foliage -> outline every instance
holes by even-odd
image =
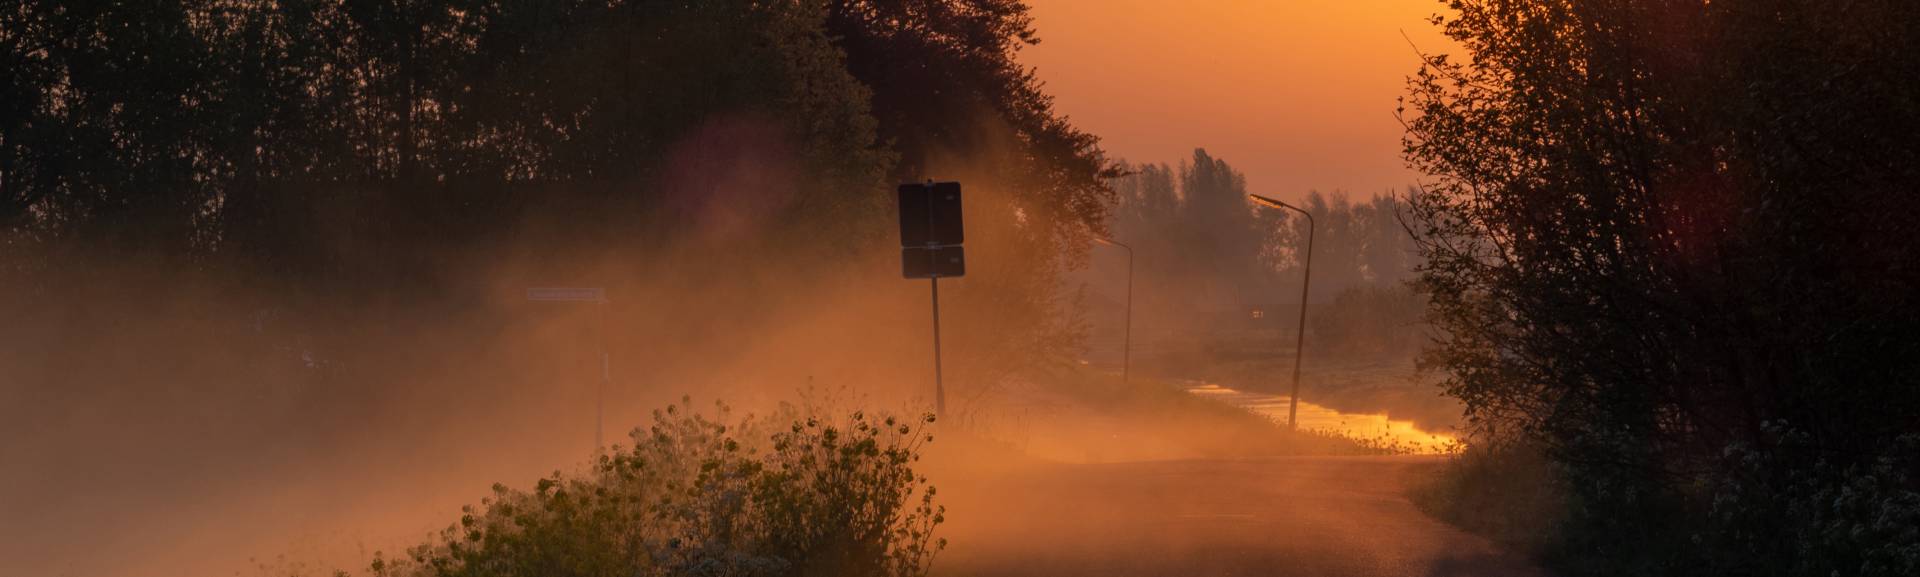
[[[1540,556],[1561,537],[1569,507],[1566,487],[1540,447],[1516,442],[1491,442],[1483,437],[1455,454],[1432,479],[1414,488],[1410,499],[1427,514],[1490,538],[1513,550]]]
[[[1341,292],[1324,308],[1314,312],[1308,322],[1312,335],[1308,348],[1328,356],[1390,357],[1409,358],[1432,338],[1421,321],[1425,306],[1424,296],[1412,285],[1398,285],[1353,287]]]
[[[1339,190],[1325,195],[1311,190],[1301,201],[1300,207],[1314,215],[1316,228],[1313,232],[1314,294],[1333,295],[1352,288],[1396,286],[1410,280],[1417,258],[1416,244],[1401,220],[1404,204],[1391,193],[1373,195],[1364,200],[1355,200]],[[1299,268],[1299,248],[1306,245],[1306,222],[1293,219],[1278,241],[1280,246],[1289,248],[1284,268]],[[1297,286],[1297,281],[1286,281],[1285,286]],[[1269,253],[1269,259],[1279,256]]]
[[[942,293],[958,309],[996,312],[950,319],[945,336],[966,359],[955,362],[956,380],[977,391],[1002,380],[1005,371],[1031,368],[1069,354],[1084,336],[1072,318],[1072,296],[1060,291],[1060,274],[1084,265],[1089,234],[1103,235],[1113,194],[1105,178],[1118,174],[1098,149],[1098,138],[1075,127],[1057,112],[1034,71],[1016,59],[1019,49],[1040,42],[1027,6],[1020,0],[838,0],[827,2],[826,28],[846,55],[846,71],[870,89],[880,138],[900,154],[890,174],[896,182],[960,179],[966,187],[968,276]]]
[[[296,210],[345,201],[372,215],[376,239],[402,246],[449,232],[464,240],[537,203],[524,196],[541,183],[599,184],[573,190],[572,195],[595,196],[608,185],[659,181],[675,142],[726,114],[775,121],[821,180],[807,190],[873,186],[883,163],[862,88],[838,66],[839,55],[818,25],[825,12],[804,3],[567,3],[480,0],[453,2],[335,2],[235,3],[195,1],[89,5],[25,2],[5,12],[5,45],[18,65],[17,102],[4,126],[7,226],[15,234],[38,230],[42,239],[78,238],[122,249],[140,247],[162,254],[255,253],[268,260],[303,257],[286,243],[305,230]],[[679,79],[678,89],[647,88],[661,76]],[[463,203],[434,202],[457,190]]]
[[[1744,445],[1731,446],[1724,454],[1728,475],[1713,488],[1707,531],[1695,540],[1713,552],[1709,567],[1716,574],[1756,574],[1768,572],[1807,577],[1835,575],[1892,576],[1920,573],[1920,491],[1915,490],[1915,473],[1920,470],[1920,435],[1903,435],[1883,453],[1870,460],[1843,466],[1817,455],[1811,468],[1800,462],[1810,457],[1799,453],[1814,449],[1810,436],[1777,421],[1764,426],[1772,448],[1763,450]]]
[[[1560,542],[1572,568],[1590,572],[1691,574],[1734,545],[1715,538],[1689,548],[1690,537],[1709,525],[1712,494],[1774,478],[1833,478],[1817,471],[1861,471],[1920,423],[1920,302],[1919,206],[1912,202],[1912,184],[1920,181],[1920,90],[1907,73],[1919,64],[1920,10],[1908,2],[1756,2],[1455,0],[1451,16],[1434,18],[1471,58],[1428,57],[1405,98],[1406,155],[1433,180],[1407,203],[1425,259],[1420,280],[1431,295],[1430,318],[1443,335],[1428,360],[1449,370],[1448,393],[1465,401],[1474,424],[1518,435],[1545,448],[1568,487],[1569,522]],[[1743,541],[1823,543],[1816,517],[1798,516],[1750,530],[1771,535]],[[1721,458],[1729,446],[1759,454],[1757,475]],[[1914,484],[1905,479],[1869,492],[1890,507]],[[1792,449],[1764,426],[1780,420],[1805,433]],[[1790,574],[1792,565],[1743,566],[1755,574]],[[1813,495],[1845,484],[1809,481],[1797,494]],[[1847,558],[1836,554],[1803,561],[1808,568]]]
[[[954,168],[942,156],[963,155],[995,161],[996,173],[987,175],[990,187],[1005,187],[1015,191],[1014,203],[1038,223],[1037,234],[1062,240],[1079,239],[1084,231],[1103,232],[1112,192],[1103,178],[1118,174],[1099,152],[1097,138],[1072,126],[1056,112],[1037,75],[1016,60],[1019,48],[1040,42],[1027,7],[1021,0],[842,0],[829,3],[826,26],[846,52],[848,72],[874,90],[873,102],[882,138],[899,149],[902,156],[893,176],[907,182],[935,176],[931,170]]]
[[[1154,304],[1142,308],[1153,310],[1178,310],[1184,313],[1240,308],[1272,282],[1259,258],[1264,244],[1277,219],[1272,215],[1253,211],[1246,198],[1245,176],[1226,161],[1197,148],[1190,159],[1182,160],[1177,167],[1149,164],[1129,167],[1130,173],[1113,181],[1119,196],[1114,212],[1114,237],[1135,247],[1144,301]]]
[[[63,302],[75,285],[120,287],[111,301],[145,300],[153,287],[100,279],[96,273],[130,265],[165,270],[168,284],[217,287],[211,314],[239,327],[222,345],[239,347],[266,340],[363,367],[383,353],[357,330],[399,318],[500,320],[492,305],[503,275],[587,281],[622,295],[668,268],[688,286],[740,286],[742,292],[794,291],[795,278],[872,278],[890,258],[890,183],[928,177],[928,158],[965,157],[968,183],[973,274],[949,287],[950,306],[985,312],[950,320],[947,338],[973,358],[958,359],[957,381],[973,383],[1070,348],[1078,334],[1056,275],[1078,263],[1087,230],[1101,228],[1110,195],[1096,138],[1069,125],[1015,54],[1037,38],[1023,3],[997,0],[720,0],[696,2],[541,0],[295,0],[271,2],[188,0],[82,3],[27,0],[0,9],[0,193],[0,289],[11,303]],[[753,298],[677,311],[720,334],[758,322],[786,300]]]
[[[1115,238],[1135,246],[1143,284],[1141,298],[1156,303],[1146,309],[1180,311],[1182,315],[1257,307],[1296,298],[1298,290],[1308,232],[1306,222],[1291,211],[1257,209],[1248,201],[1245,177],[1224,160],[1197,148],[1191,158],[1171,167],[1163,164],[1128,165],[1129,173],[1112,181],[1118,197],[1113,216]],[[1297,204],[1315,216],[1313,297],[1320,302],[1342,292],[1394,286],[1408,280],[1415,253],[1411,238],[1399,221],[1400,203],[1391,194],[1356,203],[1345,194],[1310,192]]]
[[[710,420],[684,403],[656,412],[653,426],[632,431],[633,448],[616,447],[596,459],[589,473],[579,476],[553,475],[539,480],[531,492],[494,485],[494,495],[471,508],[431,543],[411,549],[406,559],[375,558],[369,570],[379,576],[476,576],[789,575],[922,576],[944,542],[931,536],[945,509],[934,504],[935,489],[911,470],[933,421],[931,414],[912,421],[854,413],[841,416],[787,406],[775,418],[731,420],[724,404]]]
[[[1489,537],[1515,549],[1588,573],[1604,570],[1655,573],[1730,575],[1776,574],[1801,576],[1858,575],[1908,575],[1920,568],[1920,493],[1912,489],[1920,444],[1912,434],[1898,439],[1885,454],[1843,468],[1818,455],[1808,455],[1810,437],[1778,421],[1765,425],[1769,449],[1737,444],[1722,452],[1722,475],[1706,491],[1705,519],[1688,519],[1671,510],[1643,512],[1667,516],[1614,527],[1625,516],[1593,506],[1617,503],[1619,499],[1582,497],[1566,476],[1567,470],[1532,441],[1516,438],[1497,440],[1483,437],[1450,460],[1436,476],[1413,491],[1412,500],[1428,514]],[[1668,540],[1651,542],[1623,537],[1650,531]],[[1609,547],[1605,558],[1592,551]],[[1580,485],[1600,485],[1584,478]]]

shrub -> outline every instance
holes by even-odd
[[[1916,492],[1916,471],[1920,471],[1920,435],[1904,435],[1889,449],[1867,463],[1841,467],[1817,453],[1808,435],[1776,421],[1763,428],[1773,445],[1766,449],[1737,444],[1725,451],[1724,475],[1713,489],[1706,533],[1695,540],[1715,555],[1707,560],[1714,574],[1767,574],[1818,577],[1833,575],[1888,576],[1920,574],[1920,492]]]
[[[531,492],[495,485],[493,496],[463,510],[463,516],[430,542],[412,549],[404,560],[376,556],[369,569],[376,576],[412,577],[733,575],[923,576],[944,541],[931,536],[945,509],[934,504],[935,489],[912,470],[934,417],[909,420],[854,412],[840,417],[816,408],[785,405],[774,418],[730,420],[728,407],[719,403],[714,419],[694,412],[686,401],[656,412],[653,426],[631,432],[632,448],[616,447],[599,456],[584,475],[554,474],[539,480]]]
[[[1425,297],[1412,284],[1380,285],[1350,287],[1338,294],[1324,310],[1313,311],[1308,327],[1314,332],[1307,346],[1316,352],[1338,356],[1368,357],[1411,355],[1428,342],[1429,336],[1421,319],[1426,305]]]
[[[1541,555],[1560,535],[1568,507],[1566,487],[1554,470],[1552,463],[1538,446],[1526,442],[1471,444],[1461,449],[1426,483],[1416,486],[1410,496],[1412,501],[1427,514],[1489,538],[1515,550],[1534,555]]]
[[[1817,449],[1807,434],[1777,421],[1762,426],[1764,446],[1741,443],[1727,447],[1717,468],[1700,473],[1705,481],[1682,492],[1656,492],[1630,478],[1599,478],[1567,466],[1534,443],[1519,442],[1474,444],[1453,459],[1431,481],[1415,488],[1411,499],[1428,514],[1540,558],[1567,575],[1671,574],[1676,575],[1887,576],[1920,574],[1920,498],[1915,471],[1920,471],[1920,435],[1904,435],[1893,446],[1866,460],[1838,459]]]

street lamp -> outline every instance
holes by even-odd
[[[1297,429],[1297,410],[1300,387],[1300,375],[1302,355],[1304,348],[1304,332],[1311,271],[1311,259],[1314,231],[1314,220],[1309,212],[1275,199],[1252,194],[1247,194],[1248,198],[1260,205],[1272,208],[1287,209],[1298,212],[1307,218],[1309,225],[1309,232],[1304,263],[1302,293],[1296,339],[1296,355],[1293,371],[1292,391],[1289,401],[1289,429]]]
[[[1101,238],[1094,238],[1094,242],[1126,250],[1128,266],[1125,332],[1123,348],[1123,385],[1128,384],[1130,365],[1132,294],[1134,265],[1133,264],[1133,250],[1130,246],[1111,239]]]

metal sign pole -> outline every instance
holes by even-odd
[[[938,276],[930,279],[932,290],[933,335],[934,356],[936,371],[936,386],[935,413],[936,417],[944,416],[944,397],[942,361],[940,338],[940,321],[938,291]]]
[[[938,272],[930,280],[934,336],[933,334],[934,345],[936,376],[936,386],[935,413],[936,417],[944,417],[944,397],[942,355],[940,343],[938,289]],[[929,231],[937,231],[935,223],[935,210],[929,210],[927,221]],[[933,183],[930,179],[927,183],[930,195]],[[936,241],[929,239],[929,246],[933,245]]]

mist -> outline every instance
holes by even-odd
[[[691,224],[661,247],[620,241],[556,247],[553,253],[489,260],[462,254],[474,269],[445,272],[453,303],[327,303],[303,310],[287,305],[288,294],[250,291],[255,280],[215,271],[150,270],[91,257],[86,269],[52,271],[10,297],[6,368],[7,443],[9,528],[3,558],[26,563],[7,572],[138,575],[227,573],[246,559],[317,552],[349,568],[374,547],[391,550],[430,531],[496,481],[523,484],[551,470],[574,468],[591,453],[602,345],[609,355],[604,434],[614,444],[655,410],[685,396],[763,413],[809,389],[852,393],[874,406],[914,412],[931,409],[932,354],[926,286],[901,280],[894,251],[863,249],[846,255],[768,240],[769,221],[735,209],[778,202],[753,181],[709,183],[702,202],[677,215]],[[967,414],[982,396],[974,375],[1005,373],[999,347],[975,345],[981,334],[1023,324],[973,288],[996,280],[991,266],[946,283],[947,337],[953,410]],[[525,289],[543,286],[604,286],[606,304],[528,302]],[[707,161],[719,172],[733,174],[782,159],[739,157]],[[992,189],[969,189],[974,206],[992,206]],[[992,228],[976,227],[973,242],[993,247]],[[722,139],[703,143],[738,151],[743,142]]]
[[[0,575],[297,577],[1140,575],[1909,575],[1915,566],[1917,434],[1913,227],[1915,10],[1892,3],[1443,2],[1409,35],[1409,7],[1049,2],[1039,11],[1016,0],[397,1],[77,3],[31,0],[0,11]],[[965,226],[908,246],[912,194],[940,192],[925,220]],[[1035,54],[1053,21],[1072,46]],[[910,261],[937,250],[944,268],[934,274]]]

